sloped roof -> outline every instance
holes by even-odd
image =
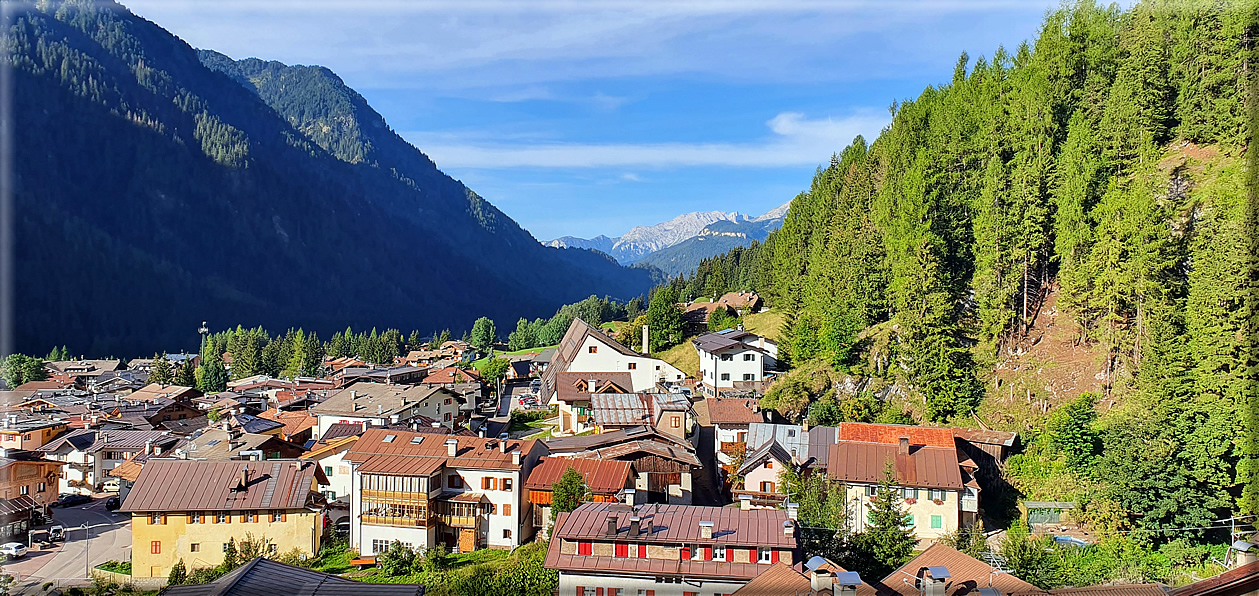
[[[1219,575],[1184,586],[1171,591],[1171,596],[1227,596],[1237,594],[1244,594],[1259,590],[1259,562],[1252,562],[1235,568]]]
[[[429,372],[421,381],[426,384],[447,384],[466,383],[471,382],[478,383],[482,381],[480,375],[474,370],[466,370],[455,367],[448,367]]]
[[[747,455],[742,465],[737,472],[738,475],[745,475],[759,466],[767,459],[771,457],[776,460],[781,464],[788,465],[795,463],[789,453],[776,441],[771,440],[761,446],[751,453]]]
[[[588,390],[591,381],[595,381],[595,393],[616,393],[627,394],[632,392],[632,375],[628,372],[596,372],[574,373],[565,372],[555,374],[555,387],[558,399],[565,402],[582,401],[589,399],[592,392]]]
[[[306,410],[296,411],[283,411],[274,409],[270,409],[260,414],[260,417],[266,419],[282,423],[284,426],[282,433],[286,437],[298,434],[314,427],[318,419],[315,415]]]
[[[144,430],[112,430],[78,429],[64,434],[38,449],[43,452],[54,452],[67,445],[74,451],[97,452],[107,448],[114,449],[142,449],[150,440],[156,446],[166,446],[174,444],[179,438],[166,431]]]
[[[912,444],[939,447],[955,448],[954,429],[950,428],[940,428],[909,425],[844,422],[839,424],[837,441],[857,441],[877,443],[897,444],[901,436],[908,436]]]
[[[174,400],[191,399],[201,395],[201,392],[192,387],[173,385],[167,385],[152,383],[134,391],[125,398],[130,401],[154,401],[160,398],[166,398]]]
[[[969,428],[954,428],[952,429],[957,437],[972,443],[979,443],[997,445],[1005,447],[1009,447],[1013,446],[1018,437],[1017,433],[1012,432]]]
[[[1117,585],[1104,585],[1070,588],[1051,589],[1047,593],[1053,596],[1167,596],[1169,589],[1160,584],[1119,584]]]
[[[734,596],[831,596],[836,592],[832,590],[814,591],[809,576],[792,567],[780,562],[776,564],[734,592]],[[856,590],[857,596],[873,596],[877,593],[876,589],[863,581]],[[827,568],[834,571],[843,572],[841,567],[828,565]]]
[[[240,460],[212,461],[153,458],[146,463],[121,508],[122,512],[255,510],[264,509],[295,509],[307,507],[315,480],[327,485],[327,479],[318,465],[311,461],[289,460],[246,461]],[[240,491],[240,479],[245,469],[249,469],[249,484]]]
[[[550,491],[555,482],[559,480],[566,470],[571,467],[582,475],[587,486],[593,493],[605,495],[616,493],[629,485],[632,472],[632,463],[625,461],[550,457],[542,460],[531,472],[524,486],[530,490]]]
[[[512,464],[512,451],[521,451],[522,457],[532,451],[537,440],[522,440],[508,439],[505,450],[500,450],[497,439],[451,435],[438,435],[390,429],[369,429],[344,456],[346,460],[360,463],[359,470],[404,475],[428,475],[443,465],[455,468],[469,468],[499,470],[521,469],[521,465]],[[456,441],[456,455],[452,457],[448,455],[447,441]]]
[[[755,399],[736,398],[726,399],[706,398],[710,421],[714,424],[739,425],[765,422],[765,416],[760,411]]]
[[[274,596],[280,594],[299,596],[422,596],[426,588],[421,584],[378,584],[364,583],[304,568],[292,566],[258,557],[214,581],[206,584],[170,586],[160,592],[160,596]]]
[[[1024,593],[1045,593],[1033,585],[1006,572],[997,573],[986,563],[940,543],[932,545],[898,569],[882,579],[880,592],[884,594],[900,594],[904,596],[920,596],[921,592],[914,582],[913,577],[923,577],[925,569],[936,565],[947,568],[951,577],[946,591],[947,596],[956,596],[976,592],[980,588],[992,586],[1003,594]]]
[[[567,540],[591,539],[604,540],[613,539],[607,534],[608,518],[616,518],[619,540],[629,539],[648,544],[670,544],[750,546],[794,549],[797,545],[796,537],[785,536],[784,523],[789,521],[786,511],[765,509],[742,510],[730,507],[711,507],[687,505],[643,505],[635,507],[610,503],[584,503],[562,520],[557,519],[552,535]],[[640,517],[643,531],[637,538],[628,536],[630,520],[634,515]],[[702,538],[701,522],[713,523],[712,538]]]
[[[962,490],[963,482],[955,449],[917,445],[911,445],[908,454],[898,454],[898,445],[852,441],[840,441],[831,446],[827,471],[832,479],[850,483],[875,484],[882,480],[887,463],[892,462],[895,471],[897,484],[901,486],[935,489]]]
[[[461,396],[445,388],[374,383],[357,383],[333,394],[326,400],[314,406],[311,410],[316,415],[350,415],[363,417],[390,416],[395,414],[406,415],[409,421],[412,411],[418,403],[438,393],[444,393],[452,397],[462,400]]]

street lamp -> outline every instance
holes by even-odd
[[[92,578],[90,571],[91,567],[89,550],[90,546],[90,527],[89,522],[85,521],[80,527],[85,531],[85,552],[84,556],[85,562],[85,575],[86,579],[91,580]]]

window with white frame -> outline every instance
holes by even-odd
[[[726,546],[713,546],[712,557],[714,561],[726,561]]]
[[[755,361],[755,354],[748,353],[743,355],[743,360],[746,361]]]
[[[762,548],[758,550],[758,562],[763,563],[770,563],[772,560],[772,550],[768,548]]]

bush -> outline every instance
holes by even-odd
[[[96,567],[104,571],[130,575],[132,571],[132,566],[131,562],[121,562],[113,560],[110,560]]]
[[[187,580],[187,571],[182,557],[172,568],[168,578],[168,585],[174,585],[176,586],[184,584]]]
[[[386,552],[380,554],[377,558],[378,563],[385,574],[394,577],[411,574],[416,565],[416,554],[414,550],[398,541],[394,541]]]
[[[436,573],[445,569],[447,565],[447,550],[446,545],[443,544],[430,548],[424,551],[422,563],[423,571],[430,573]]]

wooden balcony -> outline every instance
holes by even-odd
[[[379,516],[366,514],[361,516],[362,523],[372,525],[389,526],[393,527],[412,528],[428,527],[430,524],[430,519]]]

